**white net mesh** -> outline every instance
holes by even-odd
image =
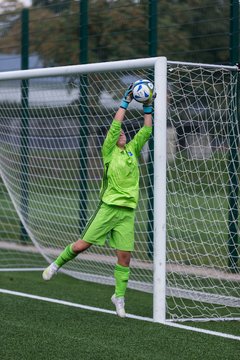
[[[124,92],[130,82],[143,77],[150,77],[154,74],[151,70],[126,71],[66,77],[33,79],[28,81],[6,81],[1,88],[2,95],[1,111],[2,115],[1,126],[1,153],[0,157],[1,175],[19,215],[31,239],[48,261],[52,261],[66,245],[78,239],[88,220],[97,207],[103,169],[101,154],[101,147]],[[152,188],[151,179],[148,170],[150,162],[149,145],[145,145],[140,161],[141,185],[139,207],[136,222],[136,249],[133,256],[133,269],[132,282],[139,282],[140,288],[144,279],[151,287],[152,279],[152,258],[147,248],[152,246],[152,229],[152,225],[149,221],[148,209],[153,210],[148,194]],[[95,247],[63,267],[79,278],[97,280],[106,283],[113,283],[113,268],[115,261],[114,253],[107,244],[104,249],[100,247]],[[143,124],[143,113],[141,104],[134,102],[129,107],[124,126],[128,140],[133,137]],[[14,240],[9,236],[12,246],[18,244],[20,238],[23,251],[27,251],[31,243],[29,239],[21,235],[18,227]],[[11,264],[8,257],[1,263],[1,267],[9,266],[24,266],[21,260],[22,254],[17,255]],[[21,100],[21,92],[25,98]]]
[[[230,306],[240,306],[239,274],[231,274],[228,264],[235,260],[228,255],[234,247],[228,247],[229,235],[229,201],[238,201],[236,196],[230,200],[230,189],[239,186],[234,183],[234,176],[229,167],[233,165],[233,172],[237,173],[237,158],[239,150],[237,144],[239,134],[237,112],[237,72],[224,69],[175,64],[168,65],[168,156],[167,179],[167,254],[168,274],[167,278],[170,296],[182,296],[182,300],[171,297],[169,304],[169,311],[173,317],[195,317],[216,318],[222,315],[228,317],[239,316],[239,310],[227,308]],[[189,298],[194,301],[189,305]]]
[[[52,262],[64,247],[79,238],[89,218],[98,205],[102,173],[101,146],[127,85],[138,78],[153,78],[153,69],[140,69],[54,77],[34,79],[22,82],[15,80],[1,81],[0,94],[0,132],[1,144],[0,150],[1,190],[0,214],[2,221],[0,227],[0,267],[5,268],[41,267],[45,261],[39,254],[40,252],[48,262]],[[168,318],[188,319],[229,318],[239,317],[239,274],[232,274],[229,270],[229,179],[233,180],[228,160],[234,155],[230,150],[233,146],[232,138],[239,135],[237,126],[232,132],[232,123],[236,122],[236,102],[237,72],[222,68],[213,68],[176,64],[169,64],[168,72],[167,181],[167,272]],[[145,291],[152,291],[153,273],[153,137],[143,149],[140,161],[140,198],[136,216],[135,249],[133,254],[130,286]],[[95,246],[64,266],[64,271],[78,278],[113,284],[113,270],[115,262],[115,254],[107,244],[104,248]],[[129,140],[143,124],[143,115],[141,105],[133,102],[130,106],[123,126]],[[27,231],[26,235],[16,215],[15,209]],[[232,158],[233,168],[237,163]]]

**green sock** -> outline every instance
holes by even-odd
[[[117,264],[116,263],[114,272],[115,282],[115,296],[118,297],[124,297],[127,288],[129,276],[130,276],[130,268]]]
[[[58,267],[62,267],[64,264],[73,259],[78,255],[72,250],[72,245],[74,244],[71,244],[67,246],[63,251],[57,258],[54,262]]]

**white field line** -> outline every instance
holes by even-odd
[[[4,269],[0,269],[0,272],[29,272],[38,271],[42,271],[45,269],[43,268],[2,268]]]
[[[104,313],[112,315],[116,315],[115,311],[100,308],[79,304],[61,300],[29,294],[20,292],[13,291],[5,289],[0,289],[0,293],[5,294],[11,295],[43,301],[72,307],[79,308],[85,310]],[[169,326],[192,331],[206,334],[221,337],[240,341],[240,336],[237,336],[229,334],[193,327],[169,322],[165,322],[163,325]],[[132,314],[126,314],[127,319],[128,318],[149,322],[153,322],[153,319],[148,317],[143,317]]]
[[[54,303],[67,306],[79,308],[85,310],[110,314],[112,315],[116,315],[116,312],[112,310],[103,309],[101,308],[84,305],[71,302],[62,300],[45,297],[29,294],[0,288],[0,293],[18,296],[47,302]],[[135,315],[131,314],[127,314],[125,315],[129,318],[138,319],[151,322],[153,321],[153,319],[146,317],[142,317]]]
[[[240,307],[240,299],[235,297],[227,296],[222,296],[215,294],[200,292],[201,291],[187,290],[178,288],[168,287],[166,290],[167,296],[189,299],[195,301],[208,303],[213,304],[218,304],[233,307]],[[91,282],[95,282],[106,285],[114,285],[115,281],[113,277],[109,277],[105,276],[92,274],[82,273],[74,271],[61,269],[60,272],[71,276],[79,280],[87,281]],[[153,293],[152,285],[151,283],[147,283],[136,281],[130,280],[128,284],[129,288],[149,293]],[[6,269],[0,269],[0,272],[16,272],[23,271],[21,272],[39,271],[43,271],[43,268],[37,268],[33,269],[29,268],[10,268]],[[176,321],[192,321],[192,318],[185,318],[183,319],[179,319]],[[204,318],[200,321],[209,321]],[[239,318],[235,318],[231,320],[239,320]]]
[[[216,336],[240,341],[240,336],[238,336],[230,334],[222,333],[214,331],[198,328],[193,327],[180,324],[167,322],[166,321],[165,325],[170,326],[177,328],[188,330],[196,332],[204,333],[209,335],[213,335]]]

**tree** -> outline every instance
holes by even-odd
[[[211,2],[207,0],[177,0],[173,1],[161,0],[158,4],[158,45],[157,54],[166,56],[171,60],[220,63],[228,62],[229,54],[229,2],[218,0]],[[88,56],[89,62],[129,59],[148,56],[149,40],[148,36],[149,26],[149,0],[132,1],[128,0],[89,0],[88,29],[88,39],[89,49]],[[72,0],[67,1],[47,0],[34,0],[33,6],[30,10],[30,51],[38,54],[46,66],[75,64],[79,63],[80,37],[86,34],[80,34],[79,13],[80,9],[79,2]],[[4,36],[0,36],[0,46],[5,52],[12,51],[20,53],[21,28],[20,17],[9,22],[5,29]]]
[[[0,25],[1,23],[0,32],[0,52],[3,53],[10,53],[15,52],[16,45],[17,45],[14,37],[15,33],[11,30],[14,28],[15,24],[19,22],[20,16],[20,12],[23,7],[22,3],[21,3],[17,0],[10,0],[8,1],[3,1],[0,3],[1,7],[0,14]],[[8,39],[8,41],[5,40]]]
[[[217,0],[210,2],[207,0],[176,0],[174,9],[172,9],[171,13],[174,14],[176,27],[174,34],[175,35],[179,33],[184,34],[184,47],[182,52],[172,47],[173,55],[174,57],[178,56],[178,60],[192,61],[195,62],[218,63],[227,62],[229,57],[229,45],[230,9],[229,1]],[[170,15],[170,11],[166,12]]]
[[[91,1],[89,31],[91,58],[98,61],[107,61],[141,57],[148,56],[148,19],[145,15],[143,3],[130,3],[126,0],[120,0],[112,3],[106,0]]]

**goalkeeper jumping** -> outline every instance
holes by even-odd
[[[116,250],[117,260],[114,271],[115,285],[115,292],[111,299],[116,308],[117,315],[121,317],[126,317],[124,298],[130,273],[130,266],[131,253],[134,248],[134,224],[135,210],[137,206],[139,194],[139,177],[138,160],[140,152],[144,145],[148,140],[152,132],[152,102],[154,98],[149,102],[143,103],[144,119],[144,125],[129,143],[126,143],[126,137],[124,132],[121,128],[129,103],[133,100],[132,89],[132,84],[125,93],[102,147],[102,154],[104,166],[104,173],[101,192],[101,202],[95,213],[88,223],[80,239],[73,243],[68,245],[55,261],[46,268],[42,275],[44,280],[50,280],[64,264],[71,260],[94,244],[99,245],[104,245],[107,234],[111,233],[110,246]]]

